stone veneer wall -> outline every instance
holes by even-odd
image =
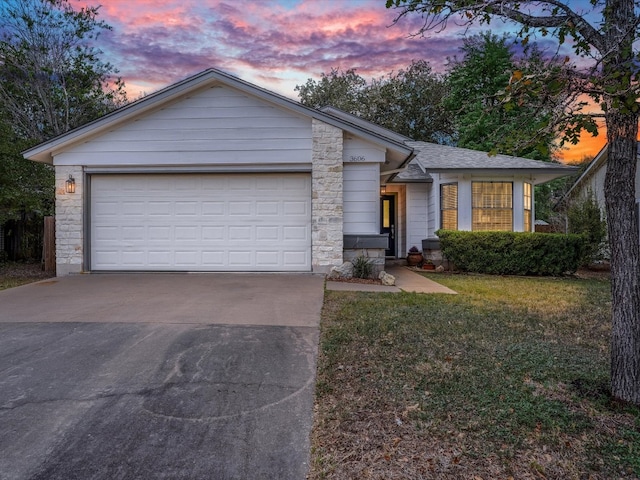
[[[326,273],[334,266],[341,265],[343,260],[343,130],[313,119],[312,124],[312,266],[313,272]]]
[[[354,259],[360,256],[367,257],[373,266],[374,268],[374,277],[377,278],[380,272],[385,270],[385,262],[386,260],[384,248],[359,248],[355,249],[344,249],[344,261],[348,261],[353,262]]]
[[[83,170],[81,166],[56,166],[55,171],[55,189],[56,195],[55,210],[56,244],[56,270],[57,276],[63,276],[72,273],[79,273],[83,271],[83,231],[84,227],[83,216],[83,199],[84,195]],[[76,192],[68,195],[65,190],[65,183],[70,174],[75,178]]]

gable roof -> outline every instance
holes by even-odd
[[[215,84],[225,85],[293,112],[297,114],[319,120],[382,146],[390,151],[396,165],[402,164],[412,153],[412,149],[400,139],[382,132],[381,128],[367,122],[357,124],[303,105],[286,97],[257,86],[227,73],[211,68],[167,87],[118,109],[102,117],[40,144],[23,152],[23,156],[28,159],[46,163],[52,163],[54,153],[88,137],[110,130],[128,121],[198,89]]]
[[[463,148],[424,142],[409,141],[405,143],[414,149],[415,159],[413,163],[418,163],[425,173],[425,180],[429,181],[428,173],[440,173],[458,171],[481,173],[508,173],[531,174],[535,179],[535,183],[541,183],[574,173],[578,169],[572,166],[500,154],[492,156],[485,152]]]

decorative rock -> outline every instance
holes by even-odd
[[[435,271],[440,273],[445,271],[445,267],[442,265],[438,265],[435,270]]]
[[[332,267],[328,275],[328,279],[351,278],[353,277],[353,272],[354,268],[352,263],[347,261],[340,266],[336,266]]]
[[[395,284],[395,277],[392,275],[384,271],[380,271],[379,278],[384,286],[394,286]]]

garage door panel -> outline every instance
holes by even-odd
[[[200,214],[200,206],[198,202],[193,201],[187,202],[183,201],[175,202],[175,216],[188,216],[193,217]]]
[[[143,242],[147,239],[146,230],[143,226],[133,226],[131,227],[122,227],[122,232],[121,230],[123,240],[128,241],[136,241]],[[116,234],[115,230],[112,234]]]
[[[202,201],[202,216],[221,216],[225,214],[224,202],[220,201],[216,202],[206,201]]]
[[[175,266],[194,267],[200,264],[200,256],[199,252],[189,251],[175,251]]]
[[[101,216],[114,215],[118,215],[118,211],[119,203],[112,201],[101,201],[95,203],[93,207],[93,212]]]
[[[257,215],[262,216],[277,216],[280,214],[278,206],[279,208],[280,203],[275,201],[256,201],[256,211]]]
[[[225,236],[225,228],[221,226],[213,227],[204,226],[202,231],[203,233],[203,240],[206,242],[210,242],[218,240],[224,240]]]
[[[222,250],[212,250],[208,251],[203,251],[202,256],[202,264],[206,267],[211,267],[222,268],[225,264],[225,252]]]
[[[167,249],[158,250],[150,249],[147,254],[148,264],[152,267],[167,267],[173,264],[172,254],[171,250]]]
[[[117,265],[121,263],[125,263],[131,266],[137,266],[141,267],[145,265],[146,257],[146,252],[142,250],[137,250],[133,249],[131,250],[127,250],[122,252],[120,256],[115,260],[113,264]]]
[[[307,229],[299,227],[292,226],[290,227],[283,227],[283,241],[295,241],[293,242],[302,241],[307,241],[309,237]]]
[[[283,254],[284,260],[287,264],[303,266],[308,262],[308,253],[303,251],[285,251]]]
[[[131,174],[127,175],[92,175],[91,180],[91,269],[96,270],[151,270],[228,271],[254,270],[271,271],[309,271],[311,267],[311,187],[309,174],[180,174],[168,175],[154,174]]]

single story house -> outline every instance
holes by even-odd
[[[414,141],[336,109],[316,110],[212,68],[128,105],[97,120],[25,151],[25,158],[54,165],[56,181],[56,236],[57,274],[112,271],[287,271],[324,272],[352,257],[365,254],[381,267],[386,258],[403,258],[410,247],[434,238],[437,229],[532,231],[535,217],[533,185],[572,173],[571,167]]]

